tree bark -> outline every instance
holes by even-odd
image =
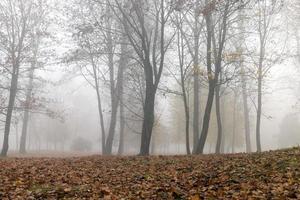
[[[121,41],[122,42],[121,47],[121,56],[119,61],[119,65],[116,86],[113,79],[113,75],[111,75],[111,84],[113,84],[113,87],[111,87],[112,93],[111,91],[112,99],[112,112],[110,126],[108,136],[106,143],[106,153],[108,154],[112,154],[112,146],[114,138],[118,111],[119,106],[122,107],[122,112],[120,109],[120,142],[119,146],[121,145],[121,148],[123,148],[124,141],[124,129],[125,125],[124,110],[124,106],[125,105],[120,105],[120,102],[122,104],[121,99],[123,94],[124,86],[123,87],[124,81],[124,73],[128,63],[127,62],[127,57],[126,53],[127,53],[126,35],[124,34]],[[112,57],[108,60],[110,60],[111,69],[113,69],[113,59]],[[111,47],[112,46],[112,42],[110,42]],[[108,39],[112,41],[112,38]],[[112,74],[114,70],[111,70]]]
[[[219,154],[220,154],[221,150],[221,145],[223,133],[222,128],[221,114],[220,103],[220,86],[218,83],[215,89],[215,103],[216,109],[217,125],[218,129],[216,149],[216,153]]]
[[[259,65],[258,76],[258,89],[257,93],[258,97],[257,104],[257,114],[256,131],[256,140],[257,152],[261,152],[261,137],[260,139],[261,124],[262,106],[262,63],[261,61]]]
[[[245,30],[244,25],[244,17],[242,14],[243,10],[239,10],[238,16],[239,18],[239,25],[240,37],[239,39],[240,43],[238,48],[238,52],[240,53],[239,63],[240,69],[240,75],[242,87],[243,108],[244,116],[245,139],[246,147],[246,152],[249,153],[252,151],[251,148],[250,127],[250,122],[249,111],[248,102],[247,83],[247,78],[244,65],[243,51],[242,44],[243,43],[245,39],[244,34]]]
[[[15,128],[16,142],[16,152],[18,150],[19,146],[19,136],[18,131],[19,133],[18,127],[18,125],[19,127],[18,122],[15,123]]]
[[[209,128],[211,112],[213,104],[214,98],[215,87],[215,83],[214,80],[210,80],[209,87],[209,91],[206,106],[203,121],[203,125],[200,138],[196,149],[195,154],[202,154],[204,149],[204,147],[207,137]]]
[[[259,59],[258,70],[258,75],[257,79],[258,83],[257,88],[257,110],[256,129],[256,142],[257,152],[261,152],[261,140],[260,136],[261,132],[261,125],[262,105],[262,90],[263,70],[263,63],[265,55],[265,46],[267,30],[266,29],[265,20],[261,19],[261,15],[260,14],[259,25],[260,45]],[[263,22],[260,21],[264,20],[263,21]]]
[[[237,100],[237,96],[238,96],[236,91],[234,91],[234,96],[233,111],[233,122],[232,137],[232,153],[236,152],[235,151],[235,145],[236,129],[236,114]]]
[[[109,4],[107,4],[106,13],[106,18],[107,16],[106,23],[105,27],[106,25],[107,35],[106,33],[107,42],[106,46],[108,55],[108,61],[110,80],[110,84],[111,104],[111,115],[110,122],[107,139],[106,138],[105,153],[109,155],[112,154],[112,147],[114,138],[117,119],[117,117],[119,102],[118,96],[117,87],[115,84],[114,75],[114,59],[113,44],[113,40],[111,32],[112,28],[111,27],[111,19],[110,21],[111,15],[111,10]]]
[[[112,154],[112,148],[115,132],[116,124],[117,120],[117,116],[119,104],[119,100],[117,96],[115,94],[115,96],[111,98],[113,98],[111,109],[111,117],[109,129],[108,136],[106,142],[105,154],[110,155]]]
[[[20,147],[19,151],[21,154],[25,154],[26,152],[26,143],[28,126],[29,118],[29,111],[31,104],[32,99],[33,82],[35,66],[35,62],[36,61],[32,62],[31,67],[29,74],[29,81],[28,88],[26,94],[25,106],[23,122],[21,137],[20,143]]]
[[[121,68],[119,72],[118,81],[117,79],[119,85],[118,90],[118,95],[120,107],[120,134],[119,143],[118,154],[120,155],[124,153],[124,149],[125,127],[125,121],[124,104],[124,100],[123,102],[124,96],[124,89],[125,81],[124,77],[125,71],[127,67],[128,62],[127,57],[128,56],[127,54],[128,52],[126,34],[123,34],[122,37],[121,54],[119,66]]]
[[[102,154],[106,153],[105,152],[105,145],[106,135],[105,131],[104,118],[102,110],[102,106],[101,97],[99,89],[99,84],[98,75],[95,63],[92,55],[90,51],[90,57],[92,65],[93,71],[94,81],[95,85],[95,89],[97,97],[97,101],[99,117],[101,130],[101,140],[102,146],[101,144]]]
[[[124,142],[125,134],[124,136],[125,132],[125,121],[124,110],[123,99],[123,95],[121,92],[120,97],[120,136],[119,143],[118,154],[121,155],[124,153]]]
[[[249,111],[248,102],[247,85],[246,79],[245,72],[243,64],[241,64],[241,69],[242,73],[241,74],[242,90],[243,102],[244,120],[245,132],[246,148],[246,152],[249,153],[252,151],[251,148],[250,128]]]
[[[225,105],[225,97],[223,98],[221,98],[221,103],[220,101],[221,107],[221,120],[222,124],[225,124],[226,123],[225,118],[226,120]],[[221,153],[225,153],[225,139],[226,138],[222,137],[221,144],[221,149],[220,151]]]
[[[193,146],[194,148],[198,145],[197,144],[199,137],[199,102],[199,76],[197,70],[195,70],[194,75],[194,102],[193,119]],[[196,69],[198,69],[198,63],[196,60],[194,63]]]
[[[182,92],[182,98],[184,106],[185,116],[185,130],[186,148],[186,152],[189,156],[191,154],[190,145],[190,139],[189,135],[190,125],[190,118],[189,105],[186,88],[185,82],[186,80],[185,81],[184,63],[184,56],[185,58],[184,49],[184,40],[181,32],[178,32],[177,35],[177,41],[178,55],[180,66],[180,78],[181,84],[180,84]],[[182,26],[182,24],[179,25]]]
[[[184,79],[182,83],[182,86],[183,98],[185,114],[185,130],[186,136],[185,134],[186,138],[186,151],[189,156],[191,153],[190,149],[189,132],[189,125],[190,119],[189,108],[188,104],[186,91],[185,88]],[[198,142],[198,137],[197,140]]]
[[[5,124],[4,134],[3,147],[1,152],[1,156],[5,157],[7,154],[9,146],[9,134],[10,132],[12,115],[14,107],[15,100],[17,92],[18,80],[18,76],[17,69],[13,70],[16,71],[12,74],[10,91],[8,107],[6,115]],[[14,66],[15,69],[17,66]]]
[[[199,0],[197,0],[194,13],[195,19],[194,36],[194,54],[193,58],[194,72],[193,76],[194,80],[194,101],[193,120],[193,148],[195,149],[197,145],[197,143],[199,139],[199,134],[200,130],[199,125],[200,122],[199,117],[200,111],[199,92],[199,71],[200,73],[199,64],[199,36],[200,32],[198,29],[199,18],[198,13],[199,4]]]
[[[146,93],[144,109],[144,118],[142,128],[141,144],[140,151],[140,155],[149,155],[149,151],[152,133],[154,121],[154,111],[155,97],[155,93],[156,93],[152,83],[147,83],[146,81]]]

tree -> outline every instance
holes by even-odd
[[[95,1],[88,1],[86,2],[78,2],[76,7],[71,16],[73,16],[76,20],[72,26],[73,26],[75,32],[74,37],[77,43],[77,49],[73,51],[68,61],[74,62],[79,68],[81,74],[95,90],[97,95],[98,110],[99,114],[102,137],[102,154],[112,154],[112,150],[116,129],[119,105],[123,94],[123,79],[128,60],[127,43],[126,38],[122,30],[122,24],[116,18],[111,8],[109,0],[105,2]],[[102,84],[108,86],[110,95],[110,120],[107,135],[107,137],[105,128],[102,100],[103,96],[100,91]],[[124,109],[121,104],[120,109],[120,115],[122,115]],[[124,129],[124,119],[122,116],[122,122],[121,129]],[[108,78],[105,74],[105,70],[108,70]],[[76,14],[79,10],[80,15]],[[115,63],[118,58],[118,64]],[[88,12],[92,15],[87,15]]]
[[[221,22],[218,39],[218,48],[216,45],[214,28],[213,15],[216,4],[214,1],[210,2],[211,1],[206,0],[206,6],[204,9],[203,13],[205,16],[207,36],[207,57],[206,55],[207,63],[207,76],[209,84],[209,89],[205,111],[204,115],[203,124],[201,135],[195,152],[196,154],[203,153],[203,151],[208,132],[211,112],[212,107],[216,88],[219,81],[219,77],[221,70],[222,59],[222,55],[226,38],[229,9],[230,1],[227,1],[223,7],[224,9],[222,13]],[[212,53],[214,54],[215,62],[215,69],[213,75],[212,64]],[[221,143],[220,144],[221,138],[221,130],[219,126],[218,141],[217,147],[219,147]],[[220,105],[218,100],[216,105]],[[220,120],[218,124],[220,125]]]
[[[131,46],[137,55],[140,64],[143,68],[145,77],[145,87],[144,115],[141,139],[140,155],[149,155],[150,144],[154,122],[154,116],[155,100],[156,94],[164,66],[164,61],[166,52],[170,44],[170,41],[166,41],[165,28],[171,12],[168,10],[164,0],[144,2],[138,1],[132,1],[128,2],[125,8],[116,0],[115,1],[116,7],[121,14],[121,18],[119,18],[124,27],[128,39]]]
[[[239,22],[238,21],[239,33],[239,39],[238,37],[239,42],[238,44],[237,51],[239,56],[238,59],[240,70],[240,77],[242,89],[243,109],[244,113],[244,117],[245,123],[244,121],[245,130],[246,150],[247,154],[251,152],[251,146],[250,131],[249,108],[248,101],[247,80],[247,76],[244,64],[244,58],[243,54],[245,53],[243,49],[243,46],[245,42],[245,29],[244,24],[245,18],[244,20],[245,15],[241,14],[244,9],[240,9],[238,14]]]
[[[119,128],[120,136],[119,142],[118,155],[123,154],[124,150],[124,145],[125,123],[127,122],[125,122],[124,99],[124,89],[125,81],[124,77],[125,73],[125,67],[127,67],[128,63],[128,58],[127,58],[129,55],[127,42],[126,35],[123,33],[121,37],[121,48],[120,69],[118,77],[118,86],[119,84],[118,91],[118,96],[120,107],[119,116],[120,114],[120,130]]]
[[[30,47],[30,31],[34,29],[35,25],[35,19],[39,1],[29,0],[31,1],[17,0],[2,1],[0,4],[1,10],[2,10],[0,19],[5,20],[4,26],[1,30],[0,38],[1,44],[1,50],[5,52],[6,55],[7,67],[11,75],[10,82],[9,97],[7,110],[6,114],[4,136],[3,147],[1,152],[1,156],[6,156],[8,151],[9,145],[9,137],[11,125],[12,115],[14,108],[16,97],[18,90],[18,80],[19,78],[21,65],[26,53],[28,45]]]
[[[176,80],[176,81],[180,86],[181,90],[181,94],[183,102],[183,106],[185,115],[185,135],[186,147],[186,151],[188,155],[191,154],[190,145],[190,110],[189,101],[188,97],[189,89],[187,86],[187,82],[189,79],[189,70],[190,66],[187,62],[186,56],[186,47],[185,42],[187,42],[187,38],[185,41],[186,36],[184,36],[183,28],[184,18],[180,12],[175,16],[175,22],[174,22],[179,31],[177,31],[177,48],[179,64],[180,72],[180,76],[179,80],[175,75],[173,75]],[[197,128],[194,127],[194,138],[198,138],[197,134],[198,136]],[[198,118],[199,113],[197,111],[196,113],[197,107],[195,111],[194,109],[194,117]],[[200,101],[197,101],[197,97],[193,99],[196,100],[196,104],[198,105]],[[194,84],[198,89],[198,87],[199,82],[198,84]],[[194,76],[195,79],[199,78],[197,74],[197,78]],[[198,91],[197,89],[196,95],[198,95]],[[198,80],[194,80],[194,82],[196,81]],[[197,127],[198,125],[198,121],[197,123]],[[195,105],[195,100],[194,103]],[[195,119],[194,122],[195,124]]]
[[[193,68],[193,95],[194,100],[193,107],[193,150],[195,150],[199,138],[200,128],[200,102],[199,98],[200,98],[199,94],[200,88],[200,78],[202,69],[200,67],[200,57],[201,37],[201,33],[203,30],[204,22],[201,18],[199,11],[201,10],[201,0],[196,0],[193,4],[189,1],[173,1],[173,7],[177,14],[176,19],[174,23],[181,35],[180,36],[183,43],[184,40],[184,45],[187,46],[189,54],[192,58]]]
[[[27,133],[29,118],[29,114],[30,110],[32,110],[34,106],[33,87],[35,75],[35,71],[39,68],[40,68],[42,64],[38,62],[38,59],[41,47],[41,43],[44,38],[48,37],[48,35],[47,30],[49,25],[46,21],[47,14],[46,10],[47,4],[43,3],[45,2],[41,2],[38,6],[38,10],[35,15],[36,15],[36,18],[34,30],[31,31],[31,43],[30,50],[31,52],[29,56],[28,61],[30,63],[30,67],[28,70],[28,84],[26,90],[26,95],[24,105],[23,123],[21,136],[20,143],[20,150],[19,148],[20,153],[26,153],[26,143]]]
[[[277,0],[273,1],[265,0],[256,2],[257,10],[256,16],[257,28],[257,33],[259,38],[258,45],[259,43],[258,61],[254,61],[257,68],[257,74],[256,78],[257,82],[257,110],[256,115],[257,113],[256,122],[256,143],[257,151],[261,153],[261,120],[262,112],[263,80],[273,65],[277,62],[279,57],[275,58],[272,58],[272,55],[268,57],[265,52],[270,49],[267,48],[272,39],[271,37],[274,32],[276,32],[274,22],[276,14],[278,13],[282,6],[282,1]]]

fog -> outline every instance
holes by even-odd
[[[234,1],[221,1],[212,5],[204,1],[144,1],[106,1],[72,0],[64,2],[55,0],[6,0],[0,2],[0,112],[0,141],[3,155],[28,154],[35,155],[91,155],[95,154],[116,155],[160,155],[230,153],[265,151],[298,146],[300,142],[299,98],[300,94],[300,5],[298,1],[245,1],[238,3]]]

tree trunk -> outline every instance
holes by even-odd
[[[180,78],[181,84],[180,84],[182,92],[182,98],[184,107],[185,115],[185,131],[186,147],[186,151],[187,155],[190,155],[191,154],[190,145],[190,138],[189,134],[190,128],[190,118],[189,105],[186,88],[185,82],[186,80],[184,69],[184,62],[185,58],[184,49],[184,41],[183,36],[181,31],[180,30],[177,34],[178,55],[180,68]],[[196,142],[198,142],[198,137],[197,140]],[[195,148],[195,144],[194,142],[194,146]]]
[[[181,62],[180,66],[181,80],[181,86],[183,99],[185,115],[185,129],[186,147],[186,151],[189,156],[191,154],[190,147],[189,131],[190,127],[189,128],[190,120],[189,106],[188,103],[187,94],[185,86],[185,80],[183,66],[183,61],[182,59]],[[183,60],[184,55],[179,55],[183,57],[182,58]],[[197,137],[197,142],[198,140],[198,135]],[[183,49],[182,52],[183,54]],[[195,146],[195,143],[194,144]]]
[[[199,126],[200,121],[199,118],[200,111],[199,92],[199,71],[200,73],[199,64],[199,36],[200,32],[198,29],[199,18],[198,13],[199,4],[199,0],[196,1],[195,11],[194,16],[195,14],[195,27],[193,33],[194,31],[194,54],[193,58],[194,72],[193,76],[194,80],[194,101],[193,120],[193,148],[195,149],[197,145],[197,143],[199,139],[199,131],[200,133]]]
[[[156,149],[156,145],[157,147],[156,142],[157,144],[156,137],[156,133],[158,133],[154,131],[154,135],[153,133],[151,138],[150,145],[150,151],[151,155],[153,155],[157,152],[159,152],[162,150],[160,149]],[[165,154],[166,150],[166,149],[163,150]]]
[[[114,75],[115,71],[114,66],[114,55],[113,44],[113,40],[111,32],[111,23],[110,18],[111,12],[109,4],[107,4],[107,17],[108,17],[106,22],[107,36],[106,34],[107,40],[108,60],[109,71],[110,77],[110,82],[111,102],[111,116],[110,123],[107,140],[106,139],[106,144],[105,153],[109,155],[112,154],[112,147],[115,133],[119,103],[119,88],[120,88],[119,84],[122,84],[119,79],[119,77],[118,78],[117,82],[115,85]],[[118,73],[118,77],[119,76],[121,72],[122,74],[121,76],[123,76],[123,68],[124,66],[119,65]],[[123,59],[125,58],[120,58]]]
[[[203,153],[204,147],[206,140],[209,128],[210,118],[214,97],[215,88],[219,81],[219,76],[221,72],[222,56],[224,46],[226,37],[227,29],[227,18],[229,5],[229,1],[227,1],[222,22],[222,33],[219,39],[219,46],[217,49],[216,46],[214,34],[214,30],[211,11],[208,12],[205,17],[207,29],[207,69],[209,84],[209,90],[207,102],[204,115],[203,124],[201,135],[198,143],[197,148],[195,153],[200,154],[198,153]],[[212,66],[212,44],[214,44],[214,52],[216,61],[215,68],[215,72],[213,75]],[[205,1],[208,6],[208,1]]]
[[[205,18],[206,19],[207,33],[207,68],[209,84],[209,89],[206,106],[203,121],[202,131],[201,132],[200,139],[198,140],[197,147],[193,153],[198,154],[202,154],[203,152],[209,128],[211,112],[214,99],[215,85],[215,78],[213,77],[212,70],[212,24],[211,13],[208,13]]]
[[[98,107],[98,111],[100,119],[101,134],[102,150],[102,155],[105,151],[105,142],[106,138],[104,121],[104,117],[102,111],[102,106],[100,94],[99,88],[98,87],[100,86],[96,86],[97,101]]]
[[[187,99],[186,93],[185,89],[182,90],[184,91],[183,94],[184,107],[185,111],[185,124],[186,140],[186,151],[189,156],[191,153],[190,149],[189,132],[189,124],[190,120],[189,109]],[[184,85],[183,87],[185,87]],[[198,139],[197,140],[198,142]]]
[[[106,142],[105,154],[110,155],[112,154],[112,148],[115,132],[116,125],[117,119],[118,108],[119,104],[119,100],[117,96],[115,94],[115,96],[111,98],[113,98],[113,103],[111,109],[111,117],[109,130],[108,135]]]
[[[236,152],[235,151],[235,145],[236,129],[236,114],[237,98],[237,93],[238,92],[234,91],[234,96],[233,111],[233,123],[232,138],[232,153]]]
[[[262,104],[262,66],[261,63],[259,67],[258,82],[258,91],[257,96],[258,94],[257,107],[257,114],[256,131],[256,138],[257,152],[261,152],[261,142],[260,138],[261,124]]]
[[[225,115],[226,117],[225,112],[225,98],[221,98],[221,102],[220,100],[221,106],[221,120],[222,124],[225,124],[226,123],[225,118],[226,120]],[[225,137],[222,137],[221,144],[221,153],[225,153]]]
[[[16,152],[19,148],[19,139],[18,130],[19,132],[18,128],[19,124],[18,126],[18,122],[16,122],[15,127],[16,143]]]
[[[197,144],[199,137],[199,77],[198,72],[195,71],[194,74],[194,100],[193,121],[193,146],[194,148],[198,145]],[[194,67],[198,69],[198,67],[195,63],[194,65],[195,65]]]
[[[261,124],[262,106],[262,89],[263,71],[263,64],[265,52],[265,47],[264,42],[265,38],[265,34],[263,35],[260,34],[260,53],[258,71],[258,75],[257,82],[258,80],[257,97],[257,112],[256,131],[256,140],[257,152],[261,152],[261,140],[260,136],[261,132]]]
[[[1,152],[1,156],[5,157],[7,154],[9,146],[9,134],[10,132],[12,115],[14,107],[16,95],[17,94],[18,78],[18,74],[15,72],[13,72],[11,80],[11,84],[10,91],[8,107],[6,115],[5,125],[4,134],[3,147]],[[16,68],[16,66],[13,67]]]
[[[245,132],[246,148],[246,152],[249,153],[252,151],[251,148],[250,128],[249,112],[248,101],[247,88],[247,84],[246,79],[245,72],[243,64],[241,66],[242,73],[241,74],[242,90],[243,102],[244,120]]]
[[[106,153],[105,152],[105,144],[106,136],[105,131],[104,118],[102,110],[102,106],[101,97],[99,89],[99,85],[98,74],[96,68],[96,66],[94,62],[93,56],[90,53],[90,57],[93,69],[93,73],[95,86],[95,89],[97,97],[97,101],[99,117],[101,130],[101,141],[102,145],[101,146],[102,150],[102,154]]]
[[[121,56],[119,61],[119,65],[117,78],[116,87],[115,85],[113,75],[111,75],[111,79],[110,82],[113,86],[112,88],[111,86],[112,93],[111,91],[112,99],[112,111],[110,125],[108,136],[106,143],[106,153],[108,154],[112,154],[112,146],[114,138],[117,119],[118,108],[120,103],[120,99],[123,94],[124,86],[123,87],[124,81],[124,73],[125,69],[127,66],[127,57],[126,53],[127,53],[126,35],[124,34],[122,39],[121,52]],[[124,116],[124,110],[122,110],[122,113],[120,110],[120,138],[122,141],[120,140],[121,146],[123,145],[124,135],[124,129],[125,125]],[[109,60],[110,65],[110,69],[114,69],[113,68],[113,57],[110,57]],[[108,44],[112,46],[112,41]],[[114,73],[114,70],[110,70],[112,71],[109,73]],[[124,109],[124,107],[122,104],[122,109]],[[113,39],[111,38],[110,37],[109,41]],[[111,53],[113,53],[111,48]]]
[[[243,51],[242,44],[245,40],[244,34],[245,30],[244,23],[244,18],[243,13],[242,15],[243,10],[239,10],[238,14],[239,20],[239,25],[240,37],[239,39],[240,43],[238,48],[238,52],[240,53],[239,63],[240,69],[240,75],[242,87],[243,108],[244,116],[245,139],[246,145],[246,152],[249,153],[252,151],[251,148],[250,127],[250,122],[248,102],[247,85],[247,81],[245,69],[244,64]]]
[[[221,147],[222,135],[223,137],[222,128],[221,114],[220,105],[220,86],[218,83],[215,89],[215,98],[216,102],[215,100],[216,112],[217,122],[218,132],[217,130],[218,134],[217,137],[216,152],[218,154],[220,154]]]
[[[123,98],[123,94],[120,94],[120,136],[119,143],[118,154],[121,155],[124,153],[124,141],[125,135],[124,137],[125,129],[125,120],[124,111]]]
[[[144,116],[142,129],[141,144],[140,151],[140,155],[149,155],[149,150],[151,139],[154,121],[154,112],[155,94],[155,90],[152,83],[147,83],[146,81],[146,94],[144,108]]]
[[[28,126],[29,116],[29,111],[31,104],[32,99],[31,98],[33,87],[33,83],[35,66],[35,62],[36,61],[32,62],[31,67],[29,74],[29,81],[28,88],[26,94],[25,106],[23,122],[21,138],[20,143],[20,148],[19,152],[22,154],[26,153],[26,143]]]
[[[124,103],[123,98],[124,100],[124,84],[125,86],[124,74],[128,64],[127,56],[127,50],[128,50],[127,46],[126,42],[127,44],[126,34],[123,34],[121,49],[121,54],[120,63],[119,67],[123,68],[118,70],[121,70],[118,77],[118,83],[117,83],[119,87],[118,90],[118,95],[120,107],[120,139],[119,143],[118,154],[120,155],[124,153],[124,146],[125,122]]]
[[[197,148],[195,153],[197,154],[201,154],[203,153],[204,147],[208,133],[210,121],[211,112],[213,104],[214,98],[215,85],[213,79],[209,85],[209,91],[206,106],[203,121],[203,125],[199,142],[198,143]]]

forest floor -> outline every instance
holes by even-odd
[[[63,158],[0,158],[0,199],[119,199],[190,199],[194,200],[203,199],[300,199],[300,148],[290,149],[260,153],[246,154],[220,155],[188,156],[119,157],[106,157],[98,156]]]

